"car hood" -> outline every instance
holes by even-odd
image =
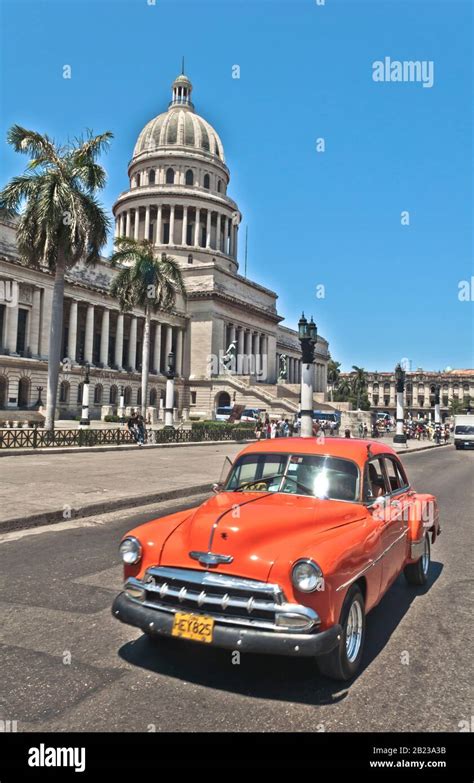
[[[276,493],[245,493],[225,492],[209,499],[184,520],[169,536],[163,545],[160,561],[161,565],[208,570],[206,566],[190,556],[191,552],[211,552],[232,557],[231,563],[220,564],[215,568],[216,572],[233,574],[263,581],[267,580],[271,569],[279,557],[288,557],[289,552],[298,552],[305,557],[304,549],[319,538],[324,531],[352,523],[363,516],[360,504]]]

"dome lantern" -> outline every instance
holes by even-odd
[[[169,104],[169,107],[178,106],[183,107],[187,107],[192,110],[194,109],[193,103],[191,102],[192,84],[188,78],[184,73],[184,57],[183,60],[183,65],[182,72],[174,81],[172,85],[172,98]]]

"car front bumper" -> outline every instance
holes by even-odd
[[[334,649],[340,641],[342,630],[340,625],[336,624],[325,631],[308,634],[255,630],[247,627],[243,628],[235,625],[226,625],[215,623],[213,631],[213,639],[210,645],[235,651],[292,656],[313,657],[327,653]],[[145,606],[138,601],[130,598],[123,592],[116,597],[112,607],[112,615],[124,623],[140,628],[149,635],[171,637],[174,618],[174,614]],[[194,642],[202,645],[204,642]]]

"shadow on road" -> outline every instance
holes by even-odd
[[[242,654],[238,665],[232,662],[233,652],[168,638],[153,640],[144,635],[138,639],[124,645],[119,650],[119,656],[130,664],[163,676],[175,678],[210,688],[263,699],[272,699],[310,705],[328,705],[342,701],[348,696],[350,683],[337,683],[324,678],[319,673],[316,663],[312,659]],[[358,677],[362,676],[371,663],[383,649],[416,598],[428,592],[441,573],[443,567],[441,563],[431,562],[429,583],[424,587],[414,588],[407,585],[401,575],[379,604],[368,616],[365,649],[361,669]]]

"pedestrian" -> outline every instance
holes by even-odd
[[[351,438],[351,432],[349,428],[346,428],[345,431],[344,437],[347,438]]]
[[[359,438],[362,438],[363,436],[364,430],[362,422],[359,422],[358,428]]]
[[[137,414],[136,419],[136,424],[138,431],[138,442],[141,447],[146,439],[146,431],[145,420],[141,414]]]
[[[366,438],[368,437],[368,430],[367,423],[364,423],[363,428],[363,437]]]
[[[260,441],[262,433],[263,428],[263,424],[260,418],[259,418],[256,424],[255,431],[256,439]]]
[[[277,435],[277,424],[275,420],[272,420],[270,426],[270,438],[272,439],[276,437]]]

